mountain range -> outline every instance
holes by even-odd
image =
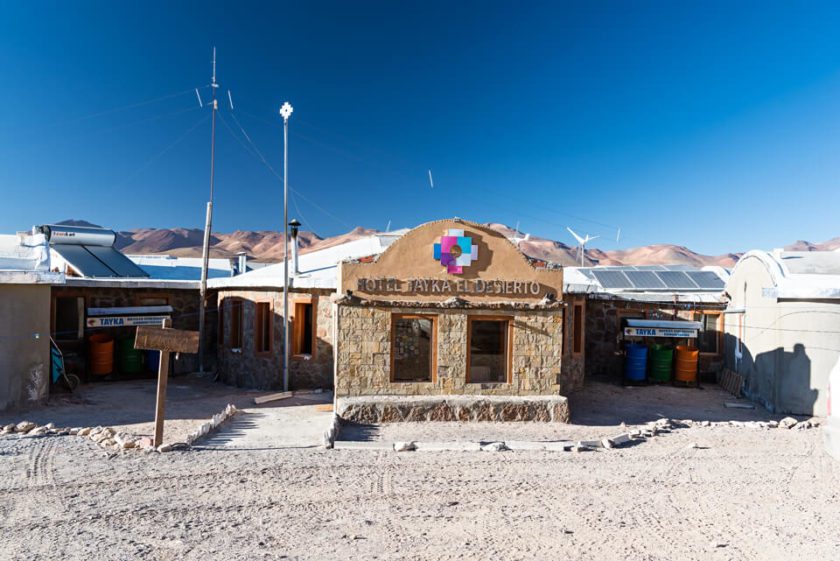
[[[694,266],[717,265],[731,268],[742,253],[729,253],[713,256],[701,254],[683,246],[671,244],[655,244],[620,250],[601,250],[597,248],[587,248],[584,261],[586,265],[633,265],[682,264]],[[201,256],[203,231],[198,229],[176,228],[141,228],[117,232],[116,247],[126,254],[165,254],[187,257]],[[244,251],[254,260],[266,262],[279,261],[283,255],[282,234],[274,231],[258,230],[239,230],[229,233],[213,233],[210,240],[212,257],[232,257]],[[533,236],[529,237],[503,224],[489,223],[489,227],[517,241],[520,251],[534,258],[564,265],[576,265],[577,248],[558,241]],[[302,253],[333,246],[378,232],[378,230],[357,227],[343,234],[324,238],[311,231],[300,231],[298,238]],[[820,244],[801,240],[789,245],[785,249],[795,251],[833,250],[840,248],[840,236]],[[65,220],[57,224],[95,227],[99,226],[83,220]]]

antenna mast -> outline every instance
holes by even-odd
[[[218,106],[216,91],[218,87],[216,80],[216,48],[213,47],[211,90],[212,99],[211,104],[212,115],[211,120],[210,180],[209,199],[206,206],[206,215],[202,254],[202,263],[200,289],[199,328],[199,372],[204,373],[205,329],[205,323],[207,300],[207,281],[209,261],[209,245],[212,226],[212,218],[214,194],[215,125]]]

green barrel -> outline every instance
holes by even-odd
[[[139,374],[142,370],[142,351],[135,349],[134,346],[135,341],[134,337],[127,337],[119,340],[117,348],[118,362],[118,368],[121,373],[126,374]]]
[[[667,382],[671,380],[671,374],[673,358],[673,349],[665,345],[655,344],[650,347],[650,377],[653,381],[660,382]]]

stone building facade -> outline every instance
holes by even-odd
[[[701,321],[710,328],[703,335],[699,357],[699,373],[711,376],[718,372],[722,366],[723,356],[723,303],[692,303],[644,302],[614,298],[599,298],[587,297],[586,305],[585,375],[607,377],[620,380],[623,375],[624,361],[622,334],[622,319],[651,319]]]
[[[338,377],[337,394],[341,396],[384,395],[531,395],[564,394],[576,388],[577,378],[562,376],[562,349],[563,317],[559,310],[509,310],[418,308],[382,308],[343,303],[338,309],[339,354],[337,364]],[[391,377],[392,367],[392,314],[435,317],[437,321],[436,369],[429,382],[394,382]],[[507,381],[495,383],[469,383],[467,373],[467,318],[509,318],[512,325],[512,343],[511,370]]]
[[[126,338],[134,338],[135,326],[90,327],[88,311],[93,308],[113,309],[127,309],[154,306],[171,306],[173,312],[164,314],[171,317],[173,329],[198,330],[200,298],[197,283],[165,282],[150,280],[126,281],[113,281],[106,279],[68,279],[66,284],[53,287],[51,296],[50,333],[64,354],[68,369],[84,377],[87,366],[87,340],[93,333],[108,333],[117,341]],[[175,374],[197,371],[197,355],[180,354],[177,358],[172,357],[171,366]],[[212,337],[215,332],[215,310],[211,308],[207,311],[208,327],[212,330],[207,337]],[[116,315],[136,315],[129,312]]]
[[[235,386],[269,390],[283,389],[283,292],[275,289],[226,289],[217,291],[217,299],[220,316],[216,330],[217,367],[221,380]],[[289,292],[289,310],[290,342],[293,348],[289,368],[289,390],[320,388],[328,389],[333,387],[333,314],[329,290],[313,290],[305,292]],[[305,318],[301,317],[303,310],[311,310],[313,322],[310,327],[311,347],[307,353],[294,351],[294,334],[299,333]],[[268,330],[268,345],[260,345],[261,338],[258,332],[258,323]],[[268,319],[263,318],[258,310],[260,303],[268,313]]]
[[[404,413],[411,418],[463,418],[431,397],[454,402],[465,419],[525,420],[529,419],[568,420],[568,409],[561,395],[582,386],[582,366],[574,363],[564,367],[564,304],[562,292],[562,269],[537,266],[501,234],[485,226],[456,219],[426,223],[407,233],[375,259],[340,264],[340,289],[337,295],[336,390],[340,411],[363,411],[365,421],[378,418],[372,411],[393,411],[394,405],[360,404],[359,400],[389,397],[401,399],[400,403],[421,403],[432,408],[427,416]],[[486,414],[473,415],[465,410],[464,399]],[[341,399],[354,405],[341,408]]]

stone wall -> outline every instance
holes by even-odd
[[[225,300],[239,298],[242,302],[242,348],[236,349],[230,348],[232,322],[230,306],[223,307],[223,338],[216,337],[218,367],[221,379],[227,383],[242,387],[270,390],[282,389],[283,342],[283,292],[274,290],[223,290],[218,293],[218,305],[222,307]],[[296,303],[312,302],[315,313],[314,353],[310,356],[290,356],[289,389],[331,388],[333,384],[333,336],[332,307],[326,290],[313,293],[289,293],[290,323],[290,343],[296,319],[294,313]],[[260,354],[256,350],[255,331],[257,302],[270,302],[272,313],[272,343],[270,352]]]
[[[384,395],[552,395],[571,389],[573,383],[561,374],[562,342],[562,314],[559,309],[547,311],[525,310],[495,310],[490,311],[435,308],[372,307],[343,304],[338,306],[337,383],[336,394],[341,396]],[[432,382],[391,382],[391,319],[394,312],[437,316],[437,355],[435,378]],[[513,336],[510,383],[466,383],[468,316],[510,316],[513,320]]]
[[[110,308],[146,305],[150,302],[164,301],[173,308],[172,319],[172,328],[186,330],[198,330],[200,297],[198,289],[152,289],[142,288],[57,286],[52,289],[53,309],[57,297],[83,297],[85,301],[85,308]],[[56,337],[62,351],[71,356],[65,357],[80,375],[85,367],[86,346],[84,339],[75,341],[65,340],[60,335]],[[197,371],[198,365],[197,354],[180,354],[177,359],[171,356],[172,371],[177,374]],[[217,319],[214,305],[210,304],[207,309],[206,322],[208,329],[207,338],[210,342],[206,356],[206,363],[212,367],[213,349]],[[85,337],[93,333],[102,331],[112,334],[116,340],[122,337],[134,337],[135,327],[109,328],[85,329]]]
[[[621,319],[629,318],[675,320],[695,320],[697,315],[703,308],[690,304],[643,303],[620,300],[608,300],[588,299],[586,305],[585,376],[606,376],[612,378],[619,378],[623,377],[624,359],[620,337],[621,331]],[[699,367],[700,373],[717,371],[722,365],[722,354],[715,354],[700,353]],[[719,311],[723,306],[708,306],[704,309]]]

